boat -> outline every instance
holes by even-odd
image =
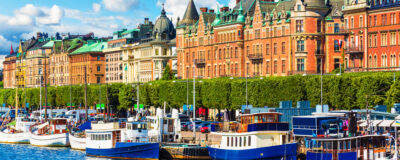
[[[25,121],[24,122],[22,117],[17,117],[16,120],[9,123],[3,128],[0,131],[0,143],[10,143],[25,144],[29,144],[29,129],[31,125],[35,124],[35,122]]]
[[[164,116],[165,114],[163,110],[159,108],[157,108],[156,112],[156,116],[148,116],[146,117],[148,125],[147,124],[148,130],[148,136],[150,139],[150,141],[167,142],[177,142],[181,140],[181,128],[179,116],[178,111],[174,109],[171,117],[168,117]]]
[[[206,160],[211,159],[211,158],[208,153],[207,147],[203,147],[197,144],[176,143],[165,143],[167,144],[162,144],[160,154],[160,159],[197,159]]]
[[[160,145],[158,142],[132,142],[122,141],[121,133],[123,129],[120,129],[118,123],[100,123],[94,124],[92,123],[92,130],[86,130],[86,136],[87,140],[86,153],[87,156],[102,157],[110,158],[129,159],[159,159],[159,155]]]
[[[91,121],[88,121],[84,123],[76,128],[72,129],[69,133],[69,139],[71,148],[77,150],[85,150],[86,148],[86,134],[85,130],[90,129],[91,129]]]
[[[147,122],[143,121],[129,121],[129,118],[127,123],[126,121],[126,127],[122,132],[124,136],[122,138],[123,141],[132,142],[147,142],[149,141],[148,134],[147,126]]]
[[[365,136],[345,137],[346,138],[338,137],[315,137],[304,140],[307,144],[308,148],[306,155],[307,160],[357,160],[361,159],[365,160],[369,159],[380,160],[386,160],[391,158],[396,159],[390,156],[393,156],[389,153],[390,147],[388,140],[390,137],[382,135],[363,135]]]
[[[212,144],[208,146],[208,151],[210,158],[218,160],[257,160],[261,159],[278,160],[284,159],[289,160],[297,160],[297,143],[289,143],[289,125],[285,122],[279,122],[279,117],[283,114],[275,112],[265,112],[267,113],[247,114],[241,115],[240,119],[241,123],[231,123],[227,122],[223,123],[218,123],[211,125],[211,134],[221,135],[221,140],[220,144]]]
[[[31,145],[35,146],[50,147],[65,147],[69,146],[69,137],[67,131],[67,119],[63,118],[58,118],[54,119],[50,119],[49,122],[46,122],[42,124],[32,126],[30,129],[30,138],[29,138]]]

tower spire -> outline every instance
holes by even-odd
[[[163,3],[162,2],[162,7],[161,16],[166,16],[165,8],[165,4]]]
[[[179,25],[185,26],[187,25],[191,25],[197,22],[199,18],[199,14],[198,13],[195,5],[193,1],[194,0],[190,0],[189,2],[186,10],[182,20],[181,20]]]

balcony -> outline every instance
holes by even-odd
[[[352,45],[348,47],[346,51],[346,53],[351,54],[359,54],[364,52],[364,48],[365,47],[356,45]]]
[[[315,56],[324,56],[324,54],[322,50],[316,50],[315,52]]]
[[[314,70],[306,70],[304,71],[290,71],[289,70],[288,75],[306,75],[319,74]]]
[[[347,68],[346,67],[345,72],[365,72],[368,70],[366,68],[358,67],[355,67],[351,68]]]
[[[195,59],[195,63],[197,66],[198,67],[205,67],[206,62],[207,61],[203,58],[199,59]]]
[[[250,60],[262,60],[263,59],[263,55],[261,54],[249,54],[248,57]]]
[[[253,77],[257,77],[261,76],[261,72],[253,72]]]
[[[134,58],[134,55],[128,55],[128,59],[131,60],[135,59]]]
[[[335,28],[334,31],[335,34],[349,34],[349,29],[345,28]]]

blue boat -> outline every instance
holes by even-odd
[[[129,159],[159,159],[160,144],[151,142],[127,142],[125,137],[120,134],[126,130],[118,128],[118,123],[107,123],[105,124],[92,124],[92,130],[86,130],[86,156],[104,157],[108,158]]]
[[[289,143],[289,134],[288,123],[279,122],[279,117],[282,113],[270,112],[265,113],[249,114],[241,115],[241,123],[232,123],[226,122],[223,124],[213,124],[211,127],[212,134],[221,135],[221,143],[208,146],[208,151],[209,155],[212,159],[219,160],[257,160],[261,159],[276,160],[286,159],[285,160],[297,160],[297,143]]]

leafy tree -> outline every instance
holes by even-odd
[[[174,78],[174,74],[169,65],[166,65],[165,70],[164,68],[163,74],[161,80],[173,80]]]

